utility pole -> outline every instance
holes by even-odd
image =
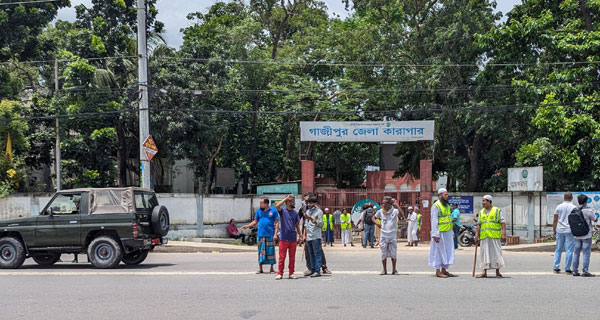
[[[137,24],[138,46],[138,78],[140,96],[139,103],[139,146],[141,167],[140,176],[141,187],[146,188],[150,188],[150,162],[149,162],[143,147],[143,143],[149,135],[149,121],[148,98],[147,56],[146,29],[146,5],[145,0],[137,0]]]
[[[56,177],[56,185],[57,191],[61,190],[61,152],[60,145],[59,124],[59,120],[58,115],[55,120],[56,141],[55,150],[55,157],[56,165],[55,163]],[[55,59],[54,69],[55,91],[55,98],[58,94],[59,87],[58,78],[58,60]]]

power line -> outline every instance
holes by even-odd
[[[147,110],[157,113],[164,112],[179,112],[209,114],[223,114],[246,115],[260,114],[267,115],[301,115],[312,116],[316,115],[333,116],[345,116],[376,115],[400,112],[404,114],[423,113],[432,113],[439,112],[446,113],[457,112],[480,111],[494,112],[501,111],[515,111],[521,109],[533,109],[542,107],[565,106],[575,106],[585,104],[593,104],[600,103],[600,100],[591,100],[568,103],[536,104],[521,104],[465,107],[456,107],[449,105],[445,106],[441,105],[429,104],[435,107],[416,109],[378,110],[331,111],[315,110],[314,111],[294,110],[285,111],[251,110],[237,110],[215,109],[209,110],[205,109],[185,108],[169,109],[171,108],[148,108]],[[17,118],[0,119],[0,122],[24,121],[39,120],[51,120],[57,118],[76,118],[106,115],[113,115],[127,113],[136,113],[140,110],[137,108],[126,108],[117,110],[54,115],[42,116],[33,116]]]
[[[21,63],[32,64],[44,64],[53,63],[56,61],[61,62],[68,62],[75,61],[81,59],[92,61],[118,59],[123,59],[138,58],[134,55],[127,55],[125,56],[118,56],[96,57],[88,57],[90,58],[82,57],[77,57],[69,59],[62,59],[42,60],[38,60],[16,61],[10,61],[0,62],[0,65],[5,65]]]
[[[168,62],[174,63],[174,60],[194,62],[217,62],[233,64],[260,64],[283,65],[305,65],[310,64],[316,66],[349,67],[371,67],[375,68],[412,67],[416,68],[435,67],[451,68],[470,67],[483,67],[488,66],[492,67],[507,66],[554,66],[577,65],[595,65],[600,64],[600,61],[566,61],[544,62],[529,63],[517,62],[495,63],[443,63],[421,64],[397,64],[375,63],[367,63],[347,61],[341,62],[329,61],[315,61],[317,62],[305,61],[277,60],[249,60],[227,59],[201,58],[169,57],[149,57],[149,60],[164,60]],[[138,58],[134,55],[126,55],[124,56],[92,57],[88,58],[84,57],[80,57],[69,59],[56,59],[60,62],[67,62],[79,59],[84,59],[89,61],[102,60]],[[54,59],[50,60],[40,60],[10,61],[0,62],[0,65],[19,63],[37,64],[50,63],[54,63]]]
[[[30,1],[24,1],[5,3],[0,3],[0,6],[14,5],[27,4],[34,4],[43,3],[54,2],[63,1],[61,0],[34,0]]]
[[[397,64],[375,63],[367,63],[346,61],[342,62],[330,61],[332,62],[323,61],[319,62],[282,60],[248,60],[226,59],[202,58],[168,57],[151,57],[151,60],[167,59],[170,61],[177,60],[188,61],[233,63],[242,64],[261,64],[284,65],[304,65],[311,64],[315,66],[328,66],[351,67],[372,67],[376,68],[405,67],[445,67],[443,68],[464,67],[505,66],[527,66],[550,65],[577,65],[600,64],[600,61],[572,61],[544,62],[528,63],[518,62],[496,63],[455,63],[419,64]]]

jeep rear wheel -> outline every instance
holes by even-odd
[[[39,265],[45,266],[49,266],[54,264],[60,260],[60,258],[61,254],[57,253],[49,253],[51,254],[43,255],[36,255],[31,258]]]
[[[121,247],[118,242],[114,239],[110,237],[106,236],[101,236],[96,238],[92,241],[88,247],[88,256],[93,266],[104,269],[108,268],[112,268],[119,264],[123,257],[123,251]]]
[[[4,237],[0,239],[0,268],[5,269],[15,269],[20,267],[23,263],[26,257],[24,247],[21,241],[13,237]]]
[[[151,221],[152,229],[155,234],[161,236],[166,236],[169,230],[170,224],[169,214],[167,208],[163,206],[157,206],[152,210]]]
[[[124,255],[122,260],[125,264],[130,265],[137,265],[144,261],[147,257],[149,252],[148,250],[144,250],[142,251],[137,251]]]

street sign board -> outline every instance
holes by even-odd
[[[530,167],[508,168],[508,191],[543,191],[543,169],[542,165],[537,167]]]
[[[434,121],[344,121],[340,122],[322,121],[300,121],[301,135],[301,141],[332,142],[402,142],[434,140]]]
[[[143,143],[143,147],[147,157],[148,161],[151,161],[158,151],[157,147],[151,135],[149,135]]]

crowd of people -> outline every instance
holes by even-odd
[[[311,193],[305,193],[301,207],[296,211],[296,201],[294,195],[288,195],[273,207],[266,196],[260,199],[260,206],[252,222],[241,227],[242,231],[257,225],[258,257],[259,270],[255,273],[264,273],[263,265],[270,265],[270,273],[275,273],[275,241],[279,239],[279,261],[276,279],[282,279],[284,275],[285,262],[288,256],[288,277],[294,280],[296,247],[304,245],[304,254],[306,265],[305,277],[320,277],[322,273],[331,274],[326,262],[324,246],[333,246],[335,236],[339,235],[344,246],[354,246],[352,239],[352,231],[361,226],[364,231],[362,248],[379,246],[381,253],[382,270],[380,275],[388,275],[387,260],[391,259],[392,267],[391,274],[397,274],[397,239],[399,219],[406,218],[408,222],[407,233],[408,246],[418,246],[422,217],[417,206],[408,206],[406,216],[395,199],[385,196],[379,209],[371,203],[365,204],[358,222],[354,226],[350,213],[345,209],[332,212],[326,207],[323,211],[317,203],[317,197]],[[592,222],[599,218],[587,207],[587,195],[578,195],[579,207],[572,204],[573,196],[569,191],[564,196],[564,203],[557,207],[553,226],[557,241],[554,263],[554,272],[558,274],[562,251],[566,250],[565,273],[579,276],[579,255],[583,251],[583,263],[581,276],[588,277],[595,276],[588,272],[591,248]],[[437,191],[438,199],[432,204],[430,217],[431,227],[430,234],[431,238],[428,265],[435,269],[435,276],[441,278],[456,277],[447,270],[455,263],[454,255],[457,248],[457,233],[460,226],[460,213],[457,206],[449,204],[447,190],[442,188]],[[495,270],[495,278],[502,278],[500,271],[505,265],[502,253],[502,242],[506,241],[506,226],[504,214],[500,208],[493,205],[493,196],[486,195],[481,198],[482,208],[477,214],[476,245],[479,249],[478,259],[482,270],[476,278],[488,278],[488,270]],[[229,234],[233,237],[244,239],[235,226],[233,219],[228,227]],[[378,230],[378,244],[375,243],[375,230]]]

